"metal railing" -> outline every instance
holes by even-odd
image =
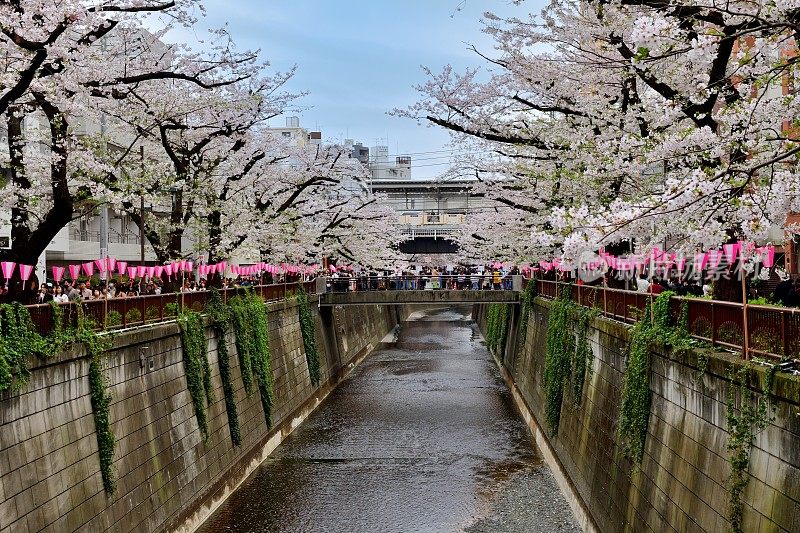
[[[114,329],[158,323],[174,319],[179,309],[190,309],[200,312],[204,310],[212,292],[204,290],[151,295],[90,300],[81,302],[85,317],[90,320],[95,329]],[[267,302],[283,300],[295,294],[301,286],[308,293],[316,293],[316,281],[281,284],[252,286],[252,290]],[[26,305],[33,322],[40,334],[47,335],[53,328],[53,316],[51,304]],[[78,311],[76,302],[59,304],[64,312],[64,328],[77,326]],[[224,301],[244,292],[245,288],[240,287],[220,290],[220,294]]]
[[[759,356],[774,359],[789,358],[800,359],[800,309],[755,305],[699,298],[677,297],[670,299],[673,318],[677,321],[683,303],[687,303],[689,331],[693,337],[719,347],[744,352],[746,334],[747,338],[748,353],[743,353],[744,358]],[[552,299],[557,298],[564,286],[571,286],[572,300],[582,306],[596,308],[606,317],[628,323],[634,323],[649,301],[657,295],[597,286],[578,285],[552,281],[537,280],[539,295]]]
[[[444,274],[446,275],[375,276],[326,277],[326,291],[331,292],[352,292],[386,290],[521,290],[521,276],[515,288],[513,276],[501,277],[499,284],[494,283],[494,277],[489,274]]]

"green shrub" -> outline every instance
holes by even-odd
[[[106,319],[106,327],[113,327],[118,326],[122,324],[122,317],[121,313],[115,310],[107,312]]]
[[[159,318],[159,309],[155,306],[150,306],[146,308],[145,313],[145,319],[148,320],[154,320]]]
[[[165,304],[164,309],[164,316],[176,316],[178,313],[179,307],[177,303],[171,302],[173,303],[169,303]]]
[[[125,320],[127,324],[134,324],[142,321],[142,316],[140,310],[137,308],[131,308],[126,312],[125,316]]]

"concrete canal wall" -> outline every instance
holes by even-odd
[[[630,329],[625,325],[598,317],[589,323],[587,335],[593,355],[578,406],[566,392],[561,405],[561,418],[557,433],[552,436],[546,424],[546,401],[543,379],[548,323],[552,302],[540,298],[536,299],[527,324],[517,324],[521,310],[516,305],[506,349],[496,358],[535,434],[543,452],[585,529],[607,532],[620,531],[728,531],[731,487],[728,444],[731,440],[726,416],[729,390],[738,398],[748,388],[756,399],[763,399],[764,371],[756,367],[745,372],[748,378],[745,390],[730,381],[730,372],[742,369],[743,362],[730,354],[708,353],[705,358],[692,351],[681,354],[652,351],[650,377],[651,406],[643,459],[638,470],[622,455],[617,430]],[[772,387],[774,408],[766,415],[766,427],[755,435],[744,475],[748,480],[740,500],[743,510],[742,530],[747,532],[800,531],[800,380],[779,372]],[[485,333],[488,306],[475,306],[474,316]]]
[[[155,531],[190,530],[198,525],[319,403],[359,360],[368,354],[402,318],[403,308],[367,306],[317,309],[312,305],[321,370],[320,386],[311,383],[295,301],[269,304],[269,328],[274,385],[273,428],[268,430],[257,387],[248,398],[243,386],[232,330],[228,332],[227,342],[242,438],[241,447],[232,445],[217,357],[217,340],[211,328],[206,329],[215,400],[207,406],[210,438],[203,444],[188,389],[179,328],[174,322],[119,333],[114,339],[114,347],[102,357],[112,401],[109,420],[117,441],[114,465],[118,478],[115,495],[110,496],[103,490],[88,378],[89,358],[81,348],[45,361],[30,359],[31,382],[18,392],[4,392],[0,398],[0,531]]]

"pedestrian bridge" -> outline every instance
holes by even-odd
[[[444,290],[387,290],[344,292],[330,292],[318,295],[320,306],[373,305],[439,304],[451,304],[458,303],[471,304],[494,303],[520,303],[520,292],[512,290]]]

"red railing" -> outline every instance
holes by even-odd
[[[173,319],[181,308],[203,312],[211,291],[194,291],[188,292],[118,298],[110,298],[106,300],[91,300],[82,302],[84,313],[95,325],[95,329],[114,329],[160,322]],[[301,286],[309,293],[316,293],[316,281],[254,286],[252,290],[267,302],[281,300],[293,295]],[[27,306],[34,324],[40,334],[45,335],[53,329],[53,317],[51,304],[39,304]],[[64,327],[77,326],[77,314],[76,303],[71,302],[58,305],[64,312]],[[220,289],[220,296],[226,301],[239,293],[245,292],[243,288]]]
[[[673,297],[671,304],[673,317],[677,320],[683,302],[687,303],[690,334],[695,338],[723,348],[744,352],[744,339],[747,334],[749,350],[743,357],[760,356],[779,359],[783,357],[800,359],[800,309],[753,305],[744,306],[740,303],[685,297]],[[648,301],[655,296],[649,294],[602,287],[571,284],[572,300],[583,306],[596,308],[606,317],[629,323],[634,323],[639,312],[643,311]],[[537,280],[539,295],[549,298],[557,298],[561,290],[570,284],[551,281]],[[745,328],[745,312],[747,320]]]

